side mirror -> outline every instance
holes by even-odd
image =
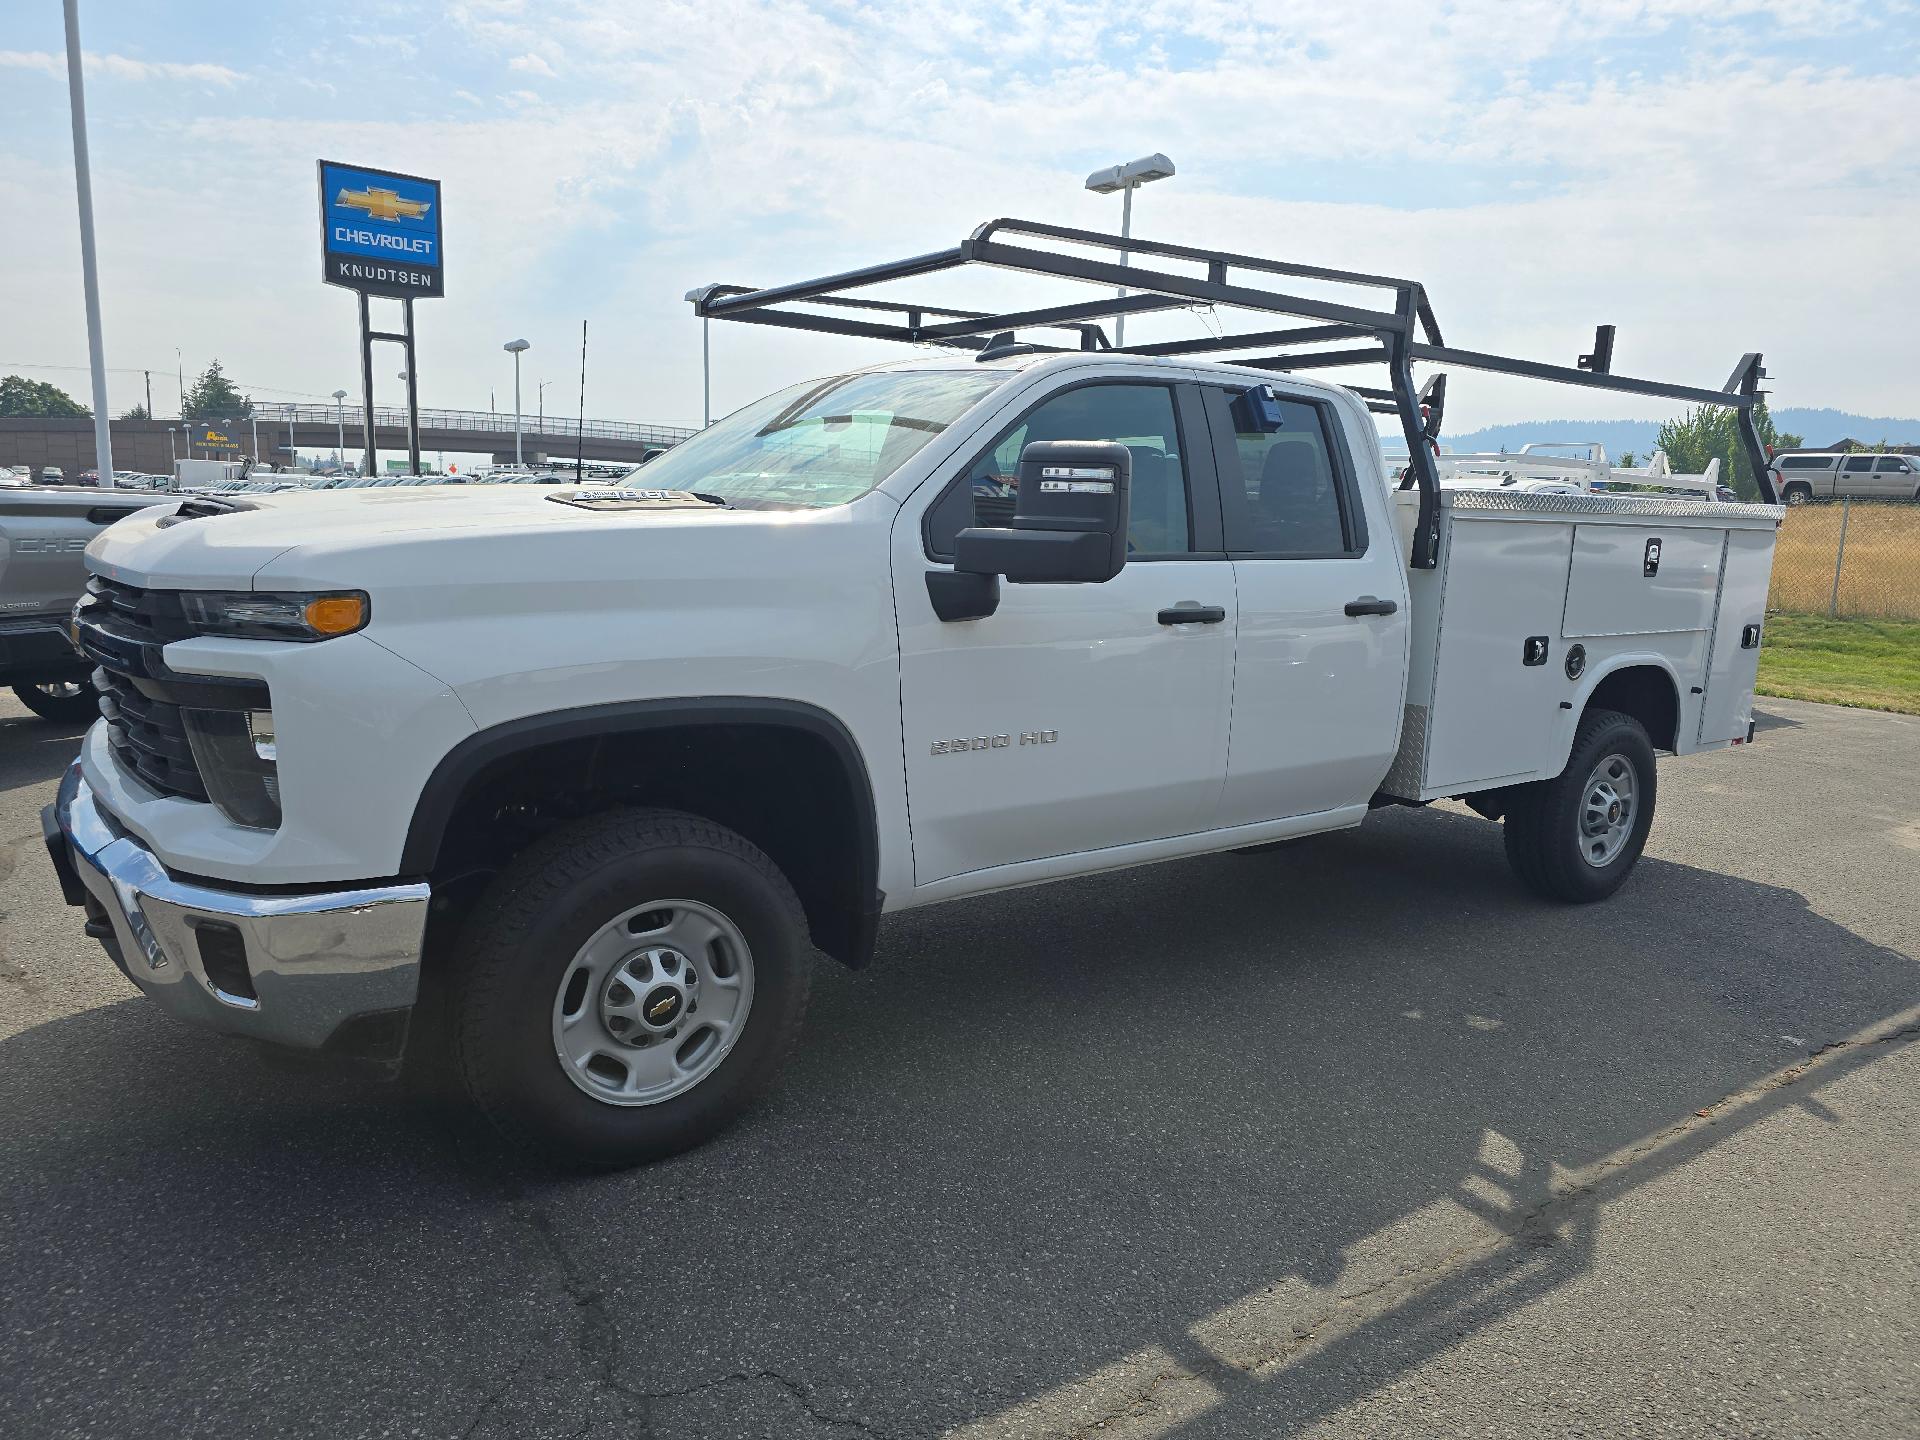
[[[1125,565],[1132,457],[1125,446],[1108,442],[1030,442],[1021,453],[1015,511],[1010,528],[968,527],[957,535],[955,572],[1002,577],[1013,583],[1102,583],[1115,577]]]

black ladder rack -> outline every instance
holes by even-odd
[[[1421,500],[1410,565],[1433,568],[1438,538],[1438,478],[1432,445],[1440,431],[1447,377],[1438,374],[1417,390],[1411,369],[1415,362],[1501,373],[1563,384],[1731,407],[1755,479],[1769,504],[1776,501],[1753,414],[1765,375],[1759,352],[1745,354],[1720,390],[1611,374],[1612,326],[1599,327],[1593,352],[1570,367],[1446,346],[1420,282],[1081,230],[1005,217],[985,223],[954,248],[766,289],[714,284],[693,294],[699,316],[851,336],[1006,353],[1015,330],[1065,330],[1075,344],[1019,348],[1092,351],[1143,356],[1201,356],[1277,374],[1375,363],[1386,367],[1386,387],[1349,386],[1376,412],[1398,414]],[[851,296],[844,292],[969,265],[984,265],[1129,291],[1080,302],[998,314]],[[1117,316],[1210,306],[1248,310],[1315,322],[1307,325],[1128,346],[1115,350],[1098,321]],[[1386,293],[1390,303],[1345,303],[1268,289],[1277,279],[1305,279]],[[1088,249],[1206,266],[1204,278],[1081,253]]]

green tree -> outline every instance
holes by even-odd
[[[1682,418],[1664,423],[1659,430],[1658,448],[1665,451],[1675,473],[1701,474],[1712,459],[1721,460],[1721,483],[1730,486],[1742,500],[1758,500],[1760,490],[1740,441],[1734,408],[1707,405],[1688,410]],[[1763,398],[1755,407],[1754,420],[1762,445],[1770,450],[1799,444],[1799,437],[1778,433]]]
[[[91,415],[90,410],[50,383],[33,381],[18,375],[9,375],[0,380],[0,417],[80,417]]]
[[[243,395],[225,375],[219,361],[215,359],[188,389],[182,403],[183,418],[190,422],[229,421],[247,417],[252,413],[253,404],[250,398]]]
[[[1629,450],[1622,453],[1618,458],[1617,462],[1620,468],[1634,468],[1637,458],[1636,452]]]
[[[137,403],[118,417],[122,420],[147,420],[151,418],[145,403]]]

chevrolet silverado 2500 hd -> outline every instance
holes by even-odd
[[[814,950],[862,966],[883,912],[1082,873],[1354,827],[1376,806],[1458,797],[1503,824],[1512,868],[1533,892],[1571,902],[1610,895],[1634,867],[1654,816],[1657,750],[1681,755],[1745,742],[1778,507],[1441,486],[1432,465],[1445,387],[1412,388],[1415,361],[1728,404],[1748,421],[1762,371],[1751,355],[1722,390],[1702,390],[1446,348],[1418,284],[1002,220],[948,252],[781,289],[710,288],[698,313],[932,344],[915,359],[800,384],[748,406],[665,454],[623,486],[426,488],[197,499],[117,525],[94,540],[78,626],[104,711],[45,820],[64,888],[133,983],[177,1016],[236,1036],[387,1061],[437,1034],[472,1098],[508,1134],[576,1163],[626,1164],[700,1141],[765,1087],[796,1039]],[[977,261],[1102,286],[1095,300],[1000,316],[845,296],[841,291]],[[1303,328],[1109,349],[1099,317],[1202,303],[1308,317]],[[1390,290],[1388,305],[1333,304],[1269,288],[1295,273]],[[1373,412],[1397,415],[1412,459],[1405,483],[1383,455]],[[1316,365],[1380,364],[1389,385],[1340,387],[1309,377]],[[1019,329],[1066,333],[1067,347],[1018,342]],[[1136,265],[1084,258],[1128,245]]]

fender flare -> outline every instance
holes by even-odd
[[[871,781],[865,759],[847,726],[829,711],[808,703],[777,698],[720,696],[624,701],[535,714],[505,721],[465,737],[439,760],[417,798],[402,851],[399,874],[428,875],[437,863],[446,829],[467,786],[488,767],[521,751],[564,741],[706,725],[755,726],[800,731],[824,742],[839,764],[851,792],[858,834],[854,852],[854,892],[859,902],[842,959],[857,969],[870,957],[884,899],[878,888],[878,827]]]
[[[1677,728],[1684,720],[1686,708],[1684,703],[1686,692],[1671,661],[1665,656],[1653,651],[1636,651],[1612,656],[1582,677],[1583,683],[1567,711],[1562,712],[1561,733],[1556,735],[1553,756],[1558,762],[1554,774],[1565,767],[1580,718],[1584,714],[1601,683],[1612,675],[1631,669],[1655,669],[1664,675],[1673,692]],[[1676,734],[1676,746],[1681,738]]]

